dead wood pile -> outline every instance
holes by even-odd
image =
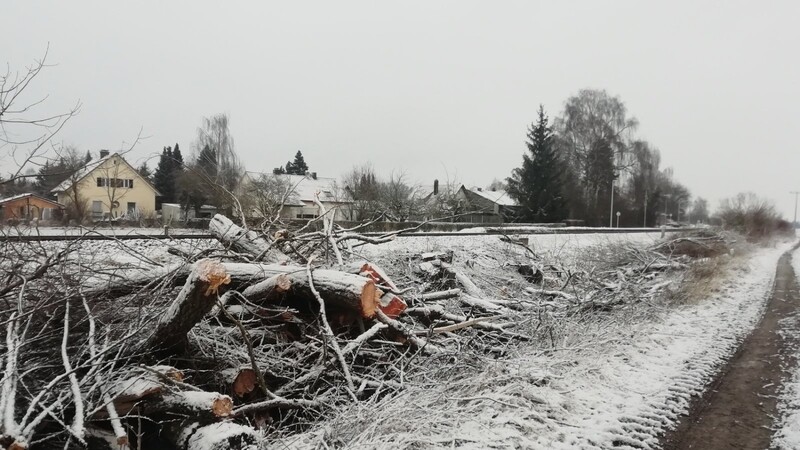
[[[511,344],[547,336],[553,341],[552,323],[560,315],[602,309],[654,295],[664,285],[657,274],[687,265],[664,251],[681,242],[649,249],[625,249],[624,264],[579,271],[544,263],[525,243],[524,262],[501,262],[501,279],[487,280],[468,264],[457,264],[451,251],[397,256],[396,267],[384,267],[356,256],[355,247],[389,241],[393,236],[365,237],[352,230],[339,229],[323,213],[324,231],[291,235],[285,231],[267,235],[244,229],[220,214],[211,221],[210,230],[226,251],[183,254],[187,263],[166,267],[96,289],[70,285],[65,275],[63,293],[44,294],[29,278],[12,284],[23,289],[13,298],[6,297],[4,374],[0,388],[0,411],[4,411],[0,434],[0,445],[7,448],[64,447],[65,443],[96,448],[123,447],[201,449],[243,448],[257,444],[261,432],[300,429],[348,404],[402,389],[411,361],[446,362],[468,349],[490,356],[504,355]]]

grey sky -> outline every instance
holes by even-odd
[[[558,114],[565,99],[582,88],[602,88],[624,100],[630,113],[640,120],[638,135],[661,149],[663,165],[675,167],[675,177],[716,206],[718,199],[748,189],[773,199],[789,219],[795,204],[787,191],[800,189],[800,160],[795,133],[800,101],[800,64],[798,60],[800,2],[640,2],[485,2],[431,0],[415,2],[99,2],[3,2],[0,59],[18,68],[29,63],[50,44],[50,63],[56,63],[33,88],[36,94],[50,94],[48,108],[63,110],[80,98],[84,109],[60,137],[82,149],[119,148],[142,128],[149,138],[138,145],[132,159],[139,161],[178,141],[187,154],[202,117],[225,111],[230,115],[237,148],[248,169],[269,171],[302,150],[310,167],[321,175],[338,177],[354,164],[371,160],[380,173],[400,170],[419,182],[450,176],[468,184],[486,185],[494,178],[505,178],[520,162],[527,128],[541,102],[551,116]]]

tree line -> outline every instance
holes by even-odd
[[[638,121],[628,113],[622,100],[602,90],[584,89],[568,99],[561,114],[551,121],[540,105],[537,120],[529,128],[527,135],[527,149],[521,166],[514,169],[506,181],[508,193],[519,203],[518,220],[528,222],[560,222],[566,219],[580,220],[591,226],[616,225],[618,217],[620,226],[651,226],[668,221],[704,221],[708,219],[708,202],[701,198],[692,199],[690,190],[674,179],[672,168],[661,168],[661,153],[650,143],[636,135]]]
[[[529,128],[522,163],[504,182],[494,180],[491,190],[505,190],[521,205],[514,216],[508,219],[523,222],[558,222],[571,219],[590,225],[653,226],[668,220],[693,221],[708,219],[708,203],[702,198],[692,199],[689,189],[674,179],[672,168],[662,168],[660,151],[635,133],[639,122],[628,113],[622,100],[603,91],[585,89],[566,100],[562,114],[551,120],[540,105],[537,119]],[[203,119],[198,128],[192,155],[185,159],[178,144],[164,147],[153,173],[145,163],[137,169],[161,194],[156,205],[178,203],[185,209],[199,210],[203,205],[211,205],[224,212],[249,214],[253,210],[272,215],[279,211],[290,187],[273,175],[305,175],[310,168],[300,150],[291,161],[272,170],[272,175],[255,175],[245,191],[239,186],[245,171],[235,147],[228,116],[220,114]],[[456,220],[459,215],[469,212],[469,207],[457,193],[461,183],[446,179],[440,185],[419,187],[409,182],[405,174],[393,173],[387,177],[379,178],[370,164],[354,167],[342,177],[338,195],[352,202],[350,214],[354,220],[381,217],[386,220],[403,221],[414,219],[442,218]],[[58,158],[43,165],[32,185],[18,187],[49,195],[50,190],[92,159],[90,154],[83,155],[72,146]]]

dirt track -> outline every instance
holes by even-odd
[[[791,265],[791,257],[787,254],[779,260],[774,289],[763,317],[757,328],[751,333],[715,381],[709,387],[703,397],[696,401],[689,414],[678,425],[676,429],[666,435],[662,441],[664,449],[701,449],[705,450],[728,449],[769,449],[774,419],[778,416],[776,394],[785,375],[780,361],[796,363],[796,359],[793,355],[796,343],[783,339],[779,333],[782,319],[800,311],[800,294],[796,277]]]

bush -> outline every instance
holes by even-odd
[[[759,197],[753,193],[740,193],[735,197],[723,200],[718,211],[718,215],[724,228],[733,229],[742,233],[750,239],[759,239],[778,234],[787,235],[794,235],[794,230],[791,224],[781,218],[771,201]]]

